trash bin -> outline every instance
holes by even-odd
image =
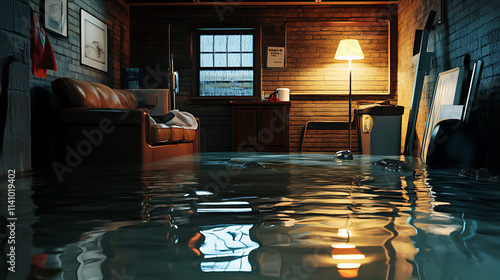
[[[360,152],[363,154],[378,155],[400,155],[401,145],[401,123],[404,110],[404,106],[399,106],[375,104],[359,106],[356,110],[358,125],[358,140]]]

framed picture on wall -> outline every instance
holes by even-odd
[[[53,33],[64,37],[68,37],[68,0],[43,0],[44,10],[44,21],[45,29]]]
[[[81,63],[102,71],[107,72],[107,58],[108,54],[107,43],[107,26],[106,24],[82,9],[81,10]]]

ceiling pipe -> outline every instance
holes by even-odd
[[[201,2],[198,0],[193,0],[193,2],[162,2],[158,1],[144,2],[129,2],[129,6],[204,6],[225,5],[252,6],[308,6],[306,5],[315,6],[328,6],[351,5],[387,5],[398,4],[400,1],[345,1],[325,2],[321,2],[321,0],[316,0],[313,2],[233,2]]]

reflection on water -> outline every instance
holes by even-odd
[[[102,263],[106,260],[106,256],[103,254],[101,245],[103,232],[97,234],[93,234],[78,244],[81,251],[77,256],[77,260],[79,264],[77,272],[77,279],[103,279],[101,268]]]
[[[183,157],[140,166],[121,166],[77,169],[60,183],[43,172],[30,175],[31,199],[20,200],[17,207],[35,207],[34,220],[25,226],[32,231],[31,252],[31,271],[23,279],[74,279],[85,280],[112,279],[353,279],[494,279],[500,258],[500,215],[498,182],[472,180],[459,177],[457,170],[424,170],[417,161],[405,160],[416,172],[392,172],[369,163],[382,158],[357,155],[352,161],[337,161],[325,154],[269,154],[209,153],[199,157]]]
[[[200,230],[205,239],[202,245],[200,246],[200,250],[206,260],[201,263],[201,270],[204,272],[252,272],[252,267],[248,258],[250,252],[259,247],[259,244],[251,240],[249,231],[252,225],[225,225]]]

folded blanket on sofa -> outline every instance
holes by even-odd
[[[186,129],[196,129],[198,128],[198,124],[195,117],[191,114],[187,112],[183,111],[175,110],[171,110],[163,120],[162,122],[166,124],[167,125],[177,125],[182,127]]]

